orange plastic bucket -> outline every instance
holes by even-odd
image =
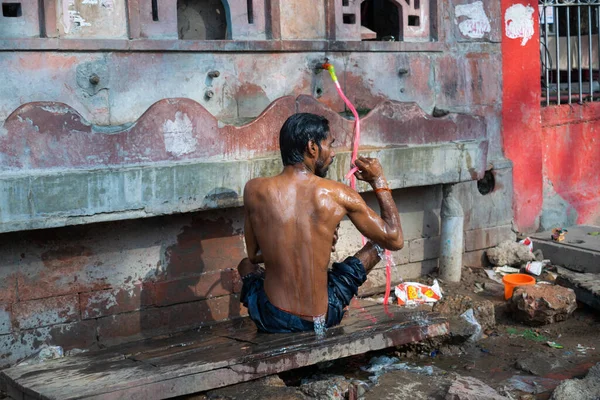
[[[508,274],[503,277],[502,280],[504,284],[505,288],[505,299],[507,300],[512,297],[513,291],[515,287],[521,286],[534,285],[536,282],[535,278],[525,274]]]

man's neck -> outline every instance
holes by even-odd
[[[292,165],[289,165],[284,167],[283,173],[286,174],[290,174],[302,176],[311,176],[315,175],[314,168],[312,168],[308,165],[303,162]]]

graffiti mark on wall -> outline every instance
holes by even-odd
[[[487,33],[491,31],[490,21],[485,13],[482,1],[477,1],[473,3],[458,5],[455,8],[455,14],[456,18],[455,20],[462,35],[471,38],[482,38]],[[458,21],[458,17],[468,17],[459,23]]]
[[[193,126],[191,120],[185,113],[177,112],[174,121],[168,120],[163,124],[164,141],[166,150],[173,155],[180,156],[194,152],[196,149],[197,141],[193,134]]]
[[[526,6],[522,4],[515,4],[508,8],[505,14],[504,20],[505,22],[505,30],[507,38],[516,39],[522,38],[521,46],[524,46],[534,34],[533,14],[534,10],[531,6]]]

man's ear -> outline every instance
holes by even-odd
[[[315,141],[311,140],[310,139],[307,145],[307,151],[308,155],[312,158],[318,158],[319,152],[318,154],[319,148]]]

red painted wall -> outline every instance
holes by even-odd
[[[546,107],[542,108],[543,177],[547,181],[551,182],[555,191],[577,212],[577,224],[600,224],[600,174],[598,170],[600,166],[600,103],[586,103],[582,105],[577,104]]]
[[[519,231],[528,232],[537,230],[543,199],[541,126],[540,113],[540,97],[539,22],[537,14],[538,1],[529,0],[502,0],[502,18],[505,19],[506,11],[511,7],[518,4],[533,7],[533,23],[534,31],[532,37],[524,44],[522,38],[509,38],[506,33],[506,20],[503,26],[502,50],[503,60],[503,145],[505,156],[513,162],[513,176],[514,186],[513,207],[515,222]]]

